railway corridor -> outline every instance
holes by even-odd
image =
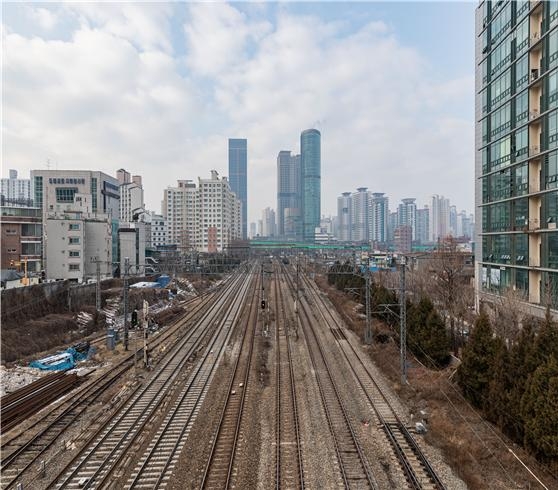
[[[429,461],[432,451],[405,427],[406,413],[355,338],[314,283],[302,273],[297,277],[294,267],[268,261],[255,263],[232,275],[195,316],[191,315],[179,338],[155,367],[105,421],[98,421],[87,441],[64,452],[49,473],[22,488],[126,488],[159,489],[210,488],[299,489],[466,488],[445,464]]]

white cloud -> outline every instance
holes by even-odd
[[[26,10],[27,14],[31,20],[37,24],[41,29],[48,31],[52,30],[56,26],[57,22],[57,18],[55,14],[49,10],[45,8],[39,7],[26,6]]]
[[[121,166],[144,176],[148,206],[158,209],[164,188],[179,179],[203,177],[213,168],[227,174],[227,137],[247,137],[249,146],[249,220],[258,219],[262,208],[275,205],[276,155],[282,148],[298,151],[300,131],[316,124],[322,132],[322,210],[335,214],[337,195],[362,185],[389,195],[393,208],[401,197],[417,197],[421,205],[431,193],[445,194],[460,207],[473,208],[473,123],[459,115],[473,100],[473,76],[448,80],[433,79],[428,60],[417,51],[401,44],[394,30],[378,20],[351,32],[343,22],[327,22],[316,16],[299,16],[279,8],[273,23],[261,17],[268,8],[240,10],[227,4],[148,5],[66,4],[63,15],[78,18],[78,29],[65,41],[26,37],[4,27],[3,166],[27,170],[43,166],[48,157],[61,168],[97,168],[112,174]],[[184,33],[185,57],[179,58],[171,31]],[[186,24],[170,26],[179,9],[186,9]]]

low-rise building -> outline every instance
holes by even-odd
[[[11,269],[32,274],[42,271],[42,252],[41,248],[42,236],[42,210],[36,207],[22,206],[15,204],[9,204],[9,200],[5,200],[5,205],[0,207],[0,216],[1,238],[0,246],[1,252],[1,269]]]

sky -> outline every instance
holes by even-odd
[[[276,160],[279,150],[299,151],[301,131],[315,126],[322,133],[322,215],[335,215],[338,195],[362,187],[389,195],[392,210],[402,198],[415,197],[421,207],[433,193],[446,196],[461,210],[474,211],[474,2],[428,2],[144,3],[2,3],[2,176],[14,167],[25,178],[31,169],[49,168],[100,170],[112,175],[121,167],[143,178],[147,208],[159,212],[164,189],[182,179],[208,178],[211,169],[228,175],[228,138],[248,138],[248,221],[260,220],[263,207],[276,207]]]

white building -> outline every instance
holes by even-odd
[[[120,209],[119,183],[117,179],[99,171],[75,170],[31,170],[32,195],[36,206],[42,209],[43,221],[43,261],[47,277],[53,279],[68,278],[82,280],[89,276],[90,267],[96,267],[92,261],[96,257],[103,261],[102,274],[112,272],[112,259],[117,257],[118,241],[117,233]],[[58,234],[64,232],[64,226],[54,224],[71,216],[76,217],[77,213],[81,216],[75,219],[82,221],[82,230],[98,234],[94,238],[84,235],[81,246],[88,246],[82,250],[73,243],[71,249],[64,246],[65,237]],[[77,263],[78,256],[73,252],[72,261],[65,267],[59,260],[69,256],[70,251],[79,253],[88,264]],[[103,243],[110,241],[109,259]],[[67,271],[67,278],[62,272]],[[48,220],[53,221],[49,225]],[[72,270],[70,275],[70,264]]]
[[[416,213],[417,209],[416,204],[416,198],[404,198],[401,203],[398,207],[397,214],[397,226],[407,226],[411,227],[411,232],[412,240],[415,241],[416,239],[416,231],[417,227],[416,220]]]
[[[352,194],[352,241],[364,243],[369,241],[369,227],[370,221],[369,217],[370,209],[370,202],[371,196],[366,187],[357,188],[357,192]]]
[[[378,244],[383,244],[388,242],[388,228],[389,206],[389,202],[388,197],[383,194],[385,193],[373,193],[370,202],[370,240]]]
[[[88,212],[87,203],[80,207],[78,200],[84,202],[87,196],[76,196],[77,207],[75,211],[54,212],[48,214],[44,227],[45,231],[44,235],[45,269],[47,279],[61,280],[66,279],[82,282],[86,279],[96,279],[96,260],[100,262],[101,279],[112,277],[112,228],[111,223],[107,216]]]
[[[180,248],[184,250],[193,248],[195,243],[196,226],[197,216],[197,191],[195,183],[190,180],[178,180],[177,187],[168,187],[165,191],[162,206],[162,214],[166,223],[167,241],[168,245],[175,244]]]
[[[337,235],[339,240],[345,242],[351,241],[352,237],[352,198],[350,192],[344,192],[337,200],[337,212],[338,226]]]
[[[17,170],[11,169],[9,171],[9,178],[1,178],[1,188],[0,193],[5,199],[12,200],[29,201],[31,198],[31,179],[19,179],[18,176]]]
[[[151,226],[151,246],[155,248],[169,244],[168,243],[166,219],[161,215],[153,213],[146,216],[146,220],[150,222]]]
[[[176,244],[184,252],[192,249],[205,252],[214,252],[221,251],[228,245],[231,240],[241,238],[241,206],[240,201],[232,191],[226,177],[220,178],[216,171],[212,171],[209,179],[198,179],[198,188],[191,180],[179,180],[177,187],[166,188],[163,203],[163,216],[166,222],[167,234],[167,244]]]
[[[134,176],[130,178],[130,174],[123,169],[120,169],[117,173],[117,178],[120,182],[120,222],[128,222],[137,221],[133,215],[139,213],[137,212],[145,209],[144,198],[144,191],[142,185],[142,180],[141,176]]]
[[[275,212],[272,208],[268,207],[262,211],[262,237],[272,237],[277,235],[276,222],[276,217]]]
[[[445,197],[433,194],[429,208],[430,209],[429,224],[430,229],[429,234],[429,241],[435,242],[448,236],[450,232],[450,208],[449,199],[443,198]]]
[[[227,177],[220,178],[217,171],[212,170],[210,179],[198,179],[197,208],[197,216],[195,242],[196,250],[204,252],[216,252],[224,250],[232,240],[241,239],[241,202],[231,190]]]

